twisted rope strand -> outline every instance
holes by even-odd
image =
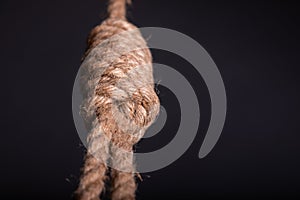
[[[92,155],[88,154],[85,159],[85,165],[84,165],[82,174],[79,186],[76,192],[75,193],[77,199],[84,200],[99,200],[99,197],[104,188],[106,177],[105,175],[106,173],[107,168],[105,164],[101,163]]]
[[[134,200],[135,198],[136,182],[135,184],[134,174],[131,173],[121,172],[117,170],[113,169],[112,172],[112,177],[113,181],[112,186],[112,199],[115,200]]]

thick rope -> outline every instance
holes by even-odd
[[[107,168],[107,164],[110,162],[112,168],[111,173],[112,182],[110,191],[112,200],[131,200],[135,199],[135,194],[136,186],[134,174],[135,170],[132,146],[137,143],[144,134],[146,130],[154,121],[159,111],[159,100],[154,90],[154,85],[152,67],[152,57],[145,41],[136,27],[126,21],[126,2],[131,3],[127,0],[109,0],[108,11],[109,17],[101,24],[95,27],[91,32],[88,38],[88,45],[83,59],[81,77],[82,87],[82,91],[84,99],[81,109],[81,115],[85,119],[87,128],[89,129],[87,152],[78,189],[75,193],[78,200],[98,200],[100,195],[104,191]]]

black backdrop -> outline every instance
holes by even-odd
[[[129,12],[129,19],[138,26],[150,26],[170,28],[185,33],[199,42],[210,54],[219,68],[225,83],[228,99],[228,112],[225,126],[219,142],[208,156],[200,160],[197,155],[208,125],[210,113],[208,92],[201,77],[195,74],[187,62],[176,55],[161,51],[153,51],[154,61],[169,65],[177,69],[187,76],[196,91],[200,102],[201,114],[200,129],[196,139],[186,153],[173,164],[159,171],[143,174],[144,181],[139,183],[137,194],[138,199],[189,199],[226,198],[293,197],[300,196],[299,127],[299,62],[299,8],[295,2],[279,0],[267,1],[196,1],[136,0]],[[40,0],[14,1],[2,0],[0,4],[1,44],[1,139],[0,192],[3,199],[70,199],[78,180],[84,149],[76,132],[72,117],[71,97],[74,78],[80,65],[80,60],[85,48],[86,37],[91,28],[103,19],[105,10],[105,1],[95,0],[80,1],[76,0]],[[140,141],[138,151],[147,151],[164,146],[171,139],[178,123],[178,103],[170,91],[159,86],[161,102],[167,107],[169,117],[165,129],[154,137]]]

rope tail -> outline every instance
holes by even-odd
[[[111,199],[114,200],[134,200],[135,198],[136,185],[134,177],[135,175],[132,173],[123,172],[113,169],[112,170],[112,175],[111,173],[112,179],[112,194]]]
[[[104,190],[105,186],[107,167],[106,162],[108,158],[109,154],[109,142],[110,138],[105,136],[100,132],[98,127],[94,127],[90,132],[88,138],[87,137],[88,142],[87,153],[85,157],[85,161],[82,169],[79,186],[75,192],[75,199],[80,200],[99,200],[100,195]]]
[[[87,155],[85,159],[85,163],[83,168],[79,186],[75,193],[75,199],[80,200],[99,200],[100,195],[104,189],[106,176],[107,167],[104,163],[100,163],[93,155]]]

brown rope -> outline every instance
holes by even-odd
[[[131,4],[131,0],[109,0],[108,11],[109,16],[110,18],[123,19],[125,20],[126,18],[126,3]]]
[[[79,186],[76,192],[76,199],[87,200],[98,200],[100,195],[104,188],[104,182],[106,178],[105,174],[107,169],[105,164],[99,162],[95,157],[91,155],[87,155],[85,159],[85,165],[84,165],[82,174]]]
[[[135,195],[136,185],[134,178],[134,174],[130,173],[122,172],[113,169],[112,172],[112,177],[113,181],[112,186],[112,199],[117,200],[122,200],[124,199],[129,200],[133,200],[135,199]]]
[[[132,146],[136,144],[143,135],[148,127],[154,122],[159,110],[159,100],[154,90],[154,85],[152,71],[152,59],[151,54],[144,40],[136,27],[126,21],[126,3],[132,3],[127,0],[109,0],[108,11],[109,17],[99,25],[92,30],[88,38],[87,49],[83,58],[82,69],[83,67],[82,82],[84,93],[84,101],[82,105],[82,115],[90,129],[88,138],[87,155],[86,155],[79,186],[75,193],[78,200],[98,200],[100,195],[104,191],[107,168],[107,164],[110,160],[112,165],[111,176],[112,181],[111,188],[111,198],[114,200],[134,200],[136,187],[134,172],[135,171]]]

